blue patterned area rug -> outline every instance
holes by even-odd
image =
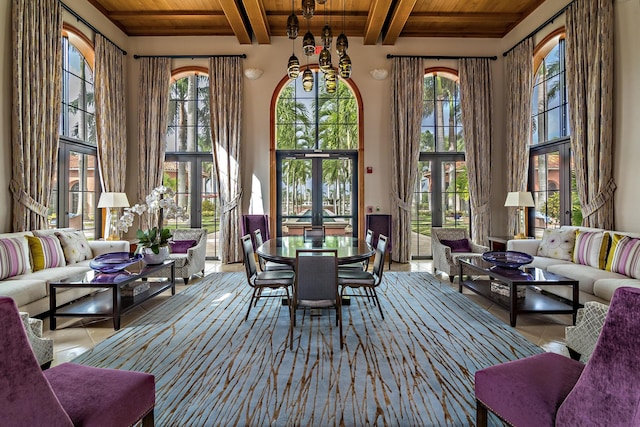
[[[156,426],[471,426],[475,424],[474,374],[476,370],[498,363],[540,353],[542,349],[530,343],[515,330],[428,273],[385,273],[379,293],[385,315],[383,321],[377,308],[363,298],[351,298],[352,305],[343,307],[345,347],[341,351],[334,314],[312,315],[299,311],[294,336],[294,350],[288,348],[289,313],[278,297],[263,299],[252,310],[248,321],[243,321],[250,293],[244,273],[219,273],[210,275],[176,295],[74,361],[88,365],[150,372],[156,376]],[[495,419],[489,424],[500,425]]]

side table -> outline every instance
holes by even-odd
[[[489,242],[489,246],[491,251],[505,251],[506,249],[506,245],[508,240],[513,239],[513,236],[489,236],[488,238]]]

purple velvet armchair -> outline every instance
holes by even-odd
[[[155,383],[154,376],[146,373],[90,367],[72,363],[67,363],[42,371],[31,348],[15,302],[9,297],[0,297],[0,321],[3,325],[0,335],[0,424],[8,426],[130,426],[141,420],[145,426],[154,426]]]
[[[475,393],[477,405],[477,426],[487,426],[488,409],[510,424],[518,427],[567,426],[640,426],[640,315],[640,288],[623,287],[616,289],[600,336],[590,359],[586,365],[558,354],[546,353],[494,366],[477,371],[475,375]]]

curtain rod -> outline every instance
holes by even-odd
[[[248,56],[245,54],[233,54],[211,55],[140,55],[134,54],[134,59],[145,58],[183,58],[187,59],[204,58],[233,57],[245,58]]]
[[[434,59],[438,60],[443,59],[484,59],[497,60],[497,56],[434,56],[412,55],[397,55],[387,54],[387,59],[396,58],[411,58]]]
[[[550,18],[535,29],[529,34],[504,53],[503,52],[503,57],[508,55],[512,51],[519,45],[526,40],[531,37],[537,34],[541,30],[548,25],[552,23],[560,16],[573,4],[575,0],[570,1],[570,2],[557,12]]]
[[[89,28],[95,33],[99,34],[112,44],[124,54],[122,55],[127,55],[127,51],[121,48],[115,43],[104,35],[103,33],[98,30],[91,24],[83,18],[71,8],[61,1],[58,1],[64,9],[72,15],[79,21]]]

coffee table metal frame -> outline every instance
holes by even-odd
[[[82,275],[59,281],[51,282],[49,286],[50,302],[50,330],[56,330],[56,317],[86,317],[113,318],[114,330],[120,330],[121,316],[131,309],[165,291],[171,288],[171,294],[175,296],[175,261],[166,259],[163,263],[155,265],[145,265],[143,260],[125,269],[132,275],[124,280],[113,283],[95,281],[96,272],[92,271],[85,272]],[[58,288],[96,288],[96,291],[89,295],[80,298],[63,305],[57,307],[56,292]],[[131,301],[124,301],[121,293],[123,286],[142,281],[149,283],[150,287],[140,298],[131,297]],[[150,274],[170,266],[171,273],[169,278],[148,277]]]
[[[499,305],[509,310],[510,324],[513,328],[516,324],[516,317],[520,313],[573,314],[573,324],[575,324],[577,311],[579,307],[579,290],[578,281],[537,268],[525,268],[515,269],[497,268],[492,264],[480,258],[459,258],[460,271],[459,292],[462,293],[464,287],[489,299]],[[572,286],[572,301],[563,300],[532,289],[530,285],[537,286]],[[491,282],[497,282],[506,285],[510,288],[510,295],[506,297],[491,291]],[[527,286],[524,300],[518,300],[516,290],[518,286]],[[472,274],[483,276],[474,278]]]

